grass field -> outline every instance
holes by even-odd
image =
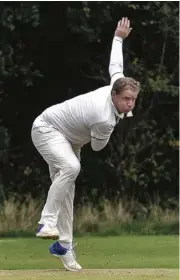
[[[54,280],[58,279],[71,280],[96,280],[101,279],[105,280],[109,279],[120,280],[152,280],[157,279],[161,280],[178,279],[178,236],[120,236],[118,237],[87,237],[75,238],[78,244],[76,251],[78,260],[84,269],[82,272],[74,273],[64,271],[60,261],[50,255],[48,251],[48,246],[51,242],[32,238],[0,239],[0,279],[5,280],[42,280],[47,279]]]

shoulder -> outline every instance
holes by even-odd
[[[107,102],[108,104],[110,94],[111,92],[112,86],[110,85],[103,87],[93,92],[93,96],[92,101],[93,99],[93,105],[100,114],[104,113],[104,111],[107,107]]]

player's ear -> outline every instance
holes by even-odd
[[[116,96],[116,92],[114,90],[111,92],[112,100],[113,101],[114,101]]]
[[[115,97],[116,93],[113,89],[111,93],[112,97]]]

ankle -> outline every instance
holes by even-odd
[[[72,245],[72,243],[70,243],[64,242],[59,240],[58,242],[60,246],[61,246],[66,249],[69,249]]]

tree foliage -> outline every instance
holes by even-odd
[[[77,182],[77,198],[96,200],[103,195],[112,198],[119,195],[134,196],[144,201],[158,193],[165,202],[168,197],[177,197],[178,183],[177,161],[178,157],[178,146],[171,143],[177,143],[178,133],[178,72],[179,68],[178,45],[178,4],[174,2],[136,2],[132,1],[118,2],[95,2],[84,1],[80,2],[13,2],[4,2],[0,3],[1,19],[0,26],[1,30],[0,51],[0,127],[1,139],[0,143],[1,153],[0,157],[1,167],[0,188],[4,187],[6,195],[13,192],[32,193],[35,197],[41,192],[47,192],[49,182],[47,167],[33,148],[30,137],[30,131],[33,120],[40,112],[48,106],[109,83],[108,66],[113,35],[118,20],[123,16],[129,16],[133,29],[131,35],[124,43],[124,72],[126,76],[131,76],[141,81],[141,91],[133,118],[121,121],[115,130],[108,146],[98,154],[85,147],[82,156],[82,172]]]

